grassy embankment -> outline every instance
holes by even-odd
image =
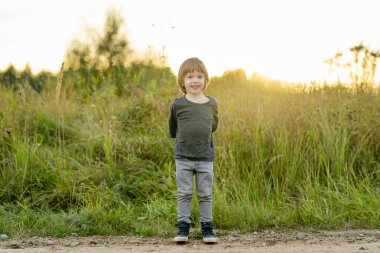
[[[40,95],[27,88],[18,93],[2,89],[0,93],[0,202],[0,232],[13,236],[42,235],[61,236],[75,234],[83,235],[100,234],[131,234],[169,236],[175,231],[176,215],[176,186],[172,150],[173,141],[167,135],[168,106],[172,98],[181,95],[174,83],[162,87],[159,83],[148,90],[136,89],[128,96],[118,97],[109,85],[83,100],[76,97],[74,92],[60,87],[44,90]],[[220,125],[214,137],[217,153],[215,164],[214,201],[214,221],[217,228],[247,232],[269,227],[280,228],[380,228],[380,94],[375,92],[356,93],[343,87],[330,87],[282,86],[278,83],[258,78],[246,81],[221,78],[211,83],[206,93],[217,98],[220,105]],[[196,201],[192,203],[192,218],[197,227],[199,214]]]

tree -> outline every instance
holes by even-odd
[[[90,46],[78,40],[73,40],[67,51],[65,59],[65,63],[68,67],[76,70],[80,69],[85,68],[85,69],[90,68],[93,63],[94,60],[92,58]]]
[[[214,77],[209,81],[212,82],[213,84],[222,85],[227,85],[230,87],[234,86],[235,85],[245,85],[248,81],[245,71],[243,69],[239,68],[234,70],[225,71],[221,77]]]
[[[4,72],[1,77],[0,83],[4,86],[7,87],[11,87],[15,85],[17,80],[17,72],[14,66],[12,64],[8,66],[8,67]]]
[[[38,82],[34,77],[30,66],[28,62],[25,66],[24,70],[22,70],[19,74],[19,76],[17,82],[21,85],[25,87],[24,85],[28,85],[32,87],[36,92],[41,92],[43,84],[43,83]]]
[[[67,68],[76,69],[88,69],[93,67],[104,70],[117,65],[125,65],[132,51],[129,46],[128,38],[121,30],[124,23],[124,19],[116,9],[112,8],[107,11],[103,32],[101,33],[94,32],[94,35],[88,34],[90,43],[82,42],[78,40],[73,40],[67,51],[65,58],[65,64]]]
[[[124,65],[130,52],[129,45],[126,35],[121,32],[121,28],[124,23],[124,20],[120,14],[116,9],[110,9],[107,14],[103,34],[99,38],[96,47],[97,53],[97,57],[99,57],[99,61],[103,66],[101,67],[109,67],[117,65]]]

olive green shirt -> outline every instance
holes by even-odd
[[[176,138],[174,146],[174,153],[175,159],[184,159],[200,161],[214,161],[215,157],[215,153],[212,133],[217,129],[218,123],[218,102],[212,97],[207,96],[209,100],[208,102],[200,104],[189,101],[185,96],[179,98],[176,98],[170,105],[170,110],[168,122],[169,126],[169,133],[172,138]]]

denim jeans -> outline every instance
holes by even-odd
[[[185,222],[190,223],[190,205],[193,194],[193,175],[195,175],[196,183],[196,190],[200,208],[200,222],[212,222],[212,194],[213,172],[213,162],[208,162],[184,160],[180,160],[176,159],[176,174],[178,190],[178,222]]]

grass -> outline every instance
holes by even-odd
[[[153,87],[131,91],[130,95],[119,97],[113,86],[105,86],[83,100],[67,87],[59,87],[59,100],[54,89],[38,94],[27,88],[20,94],[3,88],[0,93],[0,202],[0,232],[13,236],[49,235],[54,236],[106,234],[137,234],[147,236],[169,236],[174,233],[176,220],[176,184],[172,150],[173,140],[168,137],[167,128],[168,107],[172,98],[180,96],[174,83],[161,87],[157,84]],[[219,100],[220,125],[214,136],[217,154],[213,192],[214,222],[217,228],[247,232],[270,227],[283,228],[304,227],[314,229],[361,228],[380,228],[380,94],[376,91],[358,93],[341,86],[287,86],[265,80],[233,81],[214,78],[206,92]],[[199,211],[195,196],[192,206],[192,221],[199,227]]]

